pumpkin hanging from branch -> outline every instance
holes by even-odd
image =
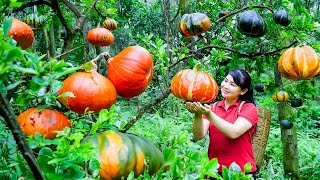
[[[17,19],[13,18],[11,28],[8,33],[8,36],[12,36],[15,41],[20,45],[22,49],[26,49],[31,46],[34,40],[34,33],[30,27],[25,23]]]
[[[292,80],[306,80],[310,79],[314,77],[319,73],[320,69],[320,60],[317,55],[315,51],[309,46],[298,46],[294,48],[290,48],[284,51],[284,52],[280,57],[278,63],[278,68],[280,72],[281,76],[285,77]]]
[[[132,170],[134,172],[134,176],[137,177],[142,174],[146,171],[151,175],[156,173],[162,166],[164,162],[164,158],[161,152],[152,142],[145,138],[134,134],[130,134],[122,133],[118,131],[114,130],[108,130],[101,133],[98,133],[87,137],[82,141],[92,144],[93,147],[97,147],[98,151],[97,157],[98,157],[100,164],[100,171],[99,173],[101,178],[107,180],[113,180],[120,179],[123,177],[127,177]]]
[[[110,80],[100,74],[95,70],[88,70],[84,72],[78,72],[70,76],[63,81],[63,87],[59,90],[58,95],[59,93],[58,101],[66,107],[75,112],[81,114],[87,111],[92,111],[96,113],[103,109],[108,109],[115,103],[117,95],[116,90],[114,86]],[[72,92],[72,95],[66,96],[65,97],[64,93]]]
[[[240,32],[241,33],[247,36],[255,38],[260,37],[262,37],[267,31],[267,26],[265,20],[254,10],[251,10],[243,12],[237,17],[237,28]]]
[[[212,102],[217,96],[218,94],[218,86],[215,80],[212,76],[205,72],[197,72],[196,70],[199,64],[198,64],[192,69],[185,69],[180,71],[173,77],[171,85],[171,90],[174,96],[187,101]]]
[[[114,85],[117,91],[118,95],[119,95],[125,98],[131,98],[139,95],[144,92],[152,78],[153,72],[153,64],[152,57],[148,50],[140,46],[130,46],[121,51],[119,54],[113,57],[107,61],[108,69],[107,75],[110,80]]]
[[[46,21],[47,21],[45,17],[41,15],[42,16],[39,16],[35,13],[31,14],[29,14],[25,19],[25,23],[32,27],[33,28],[37,29],[42,28],[43,28],[46,23]]]
[[[49,139],[53,139],[56,137],[57,133],[56,131],[61,131],[63,128],[70,127],[70,125],[68,117],[58,111],[54,110],[46,109],[40,110],[37,108],[32,108],[27,110],[20,114],[17,118],[17,120],[21,128],[25,135],[30,136],[32,136],[37,132]]]
[[[291,20],[291,18],[286,10],[277,10],[279,11],[275,11],[273,14],[273,19],[277,25],[278,24],[279,24],[283,26],[288,26],[290,24]]]
[[[108,16],[102,24],[102,27],[107,29],[111,31],[117,29],[117,22],[112,18],[108,18]]]
[[[97,27],[89,31],[87,37],[88,42],[92,44],[92,45],[99,46],[108,46],[112,44],[113,44],[114,40],[114,36],[113,35],[108,29],[104,28]]]
[[[194,13],[190,14],[184,14],[178,24],[178,28],[181,34],[185,37],[189,38],[193,36],[199,36],[205,43],[206,41],[202,35],[204,33],[210,29],[211,25],[211,24],[210,20],[208,16],[202,13]]]
[[[283,91],[280,91],[272,95],[272,99],[276,102],[285,102],[289,100],[289,94],[287,92]]]

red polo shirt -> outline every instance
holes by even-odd
[[[225,120],[231,123],[234,123],[238,117],[242,117],[249,121],[253,126],[253,127],[239,137],[235,139],[230,139],[222,133],[210,122],[209,131],[210,142],[209,144],[208,153],[209,159],[217,158],[220,165],[218,171],[221,172],[222,170],[222,164],[228,168],[232,162],[236,162],[241,168],[244,172],[244,165],[248,162],[250,162],[252,166],[251,172],[256,171],[256,164],[253,153],[251,141],[251,137],[254,133],[254,131],[258,121],[258,116],[256,106],[252,103],[244,103],[238,115],[238,108],[241,101],[239,100],[232,105],[231,104],[227,110],[225,110],[224,99],[216,104],[216,106],[213,110],[213,103],[211,106],[212,110],[220,117]]]

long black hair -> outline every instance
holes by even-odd
[[[249,73],[242,69],[234,69],[236,70],[231,70],[228,74],[232,76],[234,81],[241,89],[242,90],[247,88],[249,90],[244,94],[239,96],[239,99],[243,101],[250,102],[254,104],[255,104],[253,96],[253,88],[251,80],[251,75],[250,77]]]

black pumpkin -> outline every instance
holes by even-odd
[[[257,83],[259,84],[255,84],[254,89],[258,92],[264,92],[266,90],[266,86],[262,83]]]
[[[291,18],[286,10],[277,10],[279,11],[275,11],[273,14],[273,18],[276,24],[279,24],[283,26],[288,26],[290,24],[291,20]]]
[[[303,102],[301,99],[291,99],[290,102],[291,106],[294,107],[298,107],[302,106]]]
[[[293,127],[293,123],[288,120],[282,120],[281,119],[280,124],[283,129],[291,129]]]
[[[218,19],[219,19],[229,14],[225,11],[220,11],[218,14]],[[219,21],[221,22],[226,22],[226,18],[224,18]]]
[[[265,34],[267,30],[267,26],[265,20],[254,10],[250,10],[242,13],[237,17],[237,29],[243,34],[247,36],[255,38],[257,37],[261,37]]]

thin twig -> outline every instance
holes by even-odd
[[[73,51],[79,48],[84,46],[85,45],[81,45],[81,46],[74,48],[70,50],[59,55],[53,58],[56,59],[60,57]]]

